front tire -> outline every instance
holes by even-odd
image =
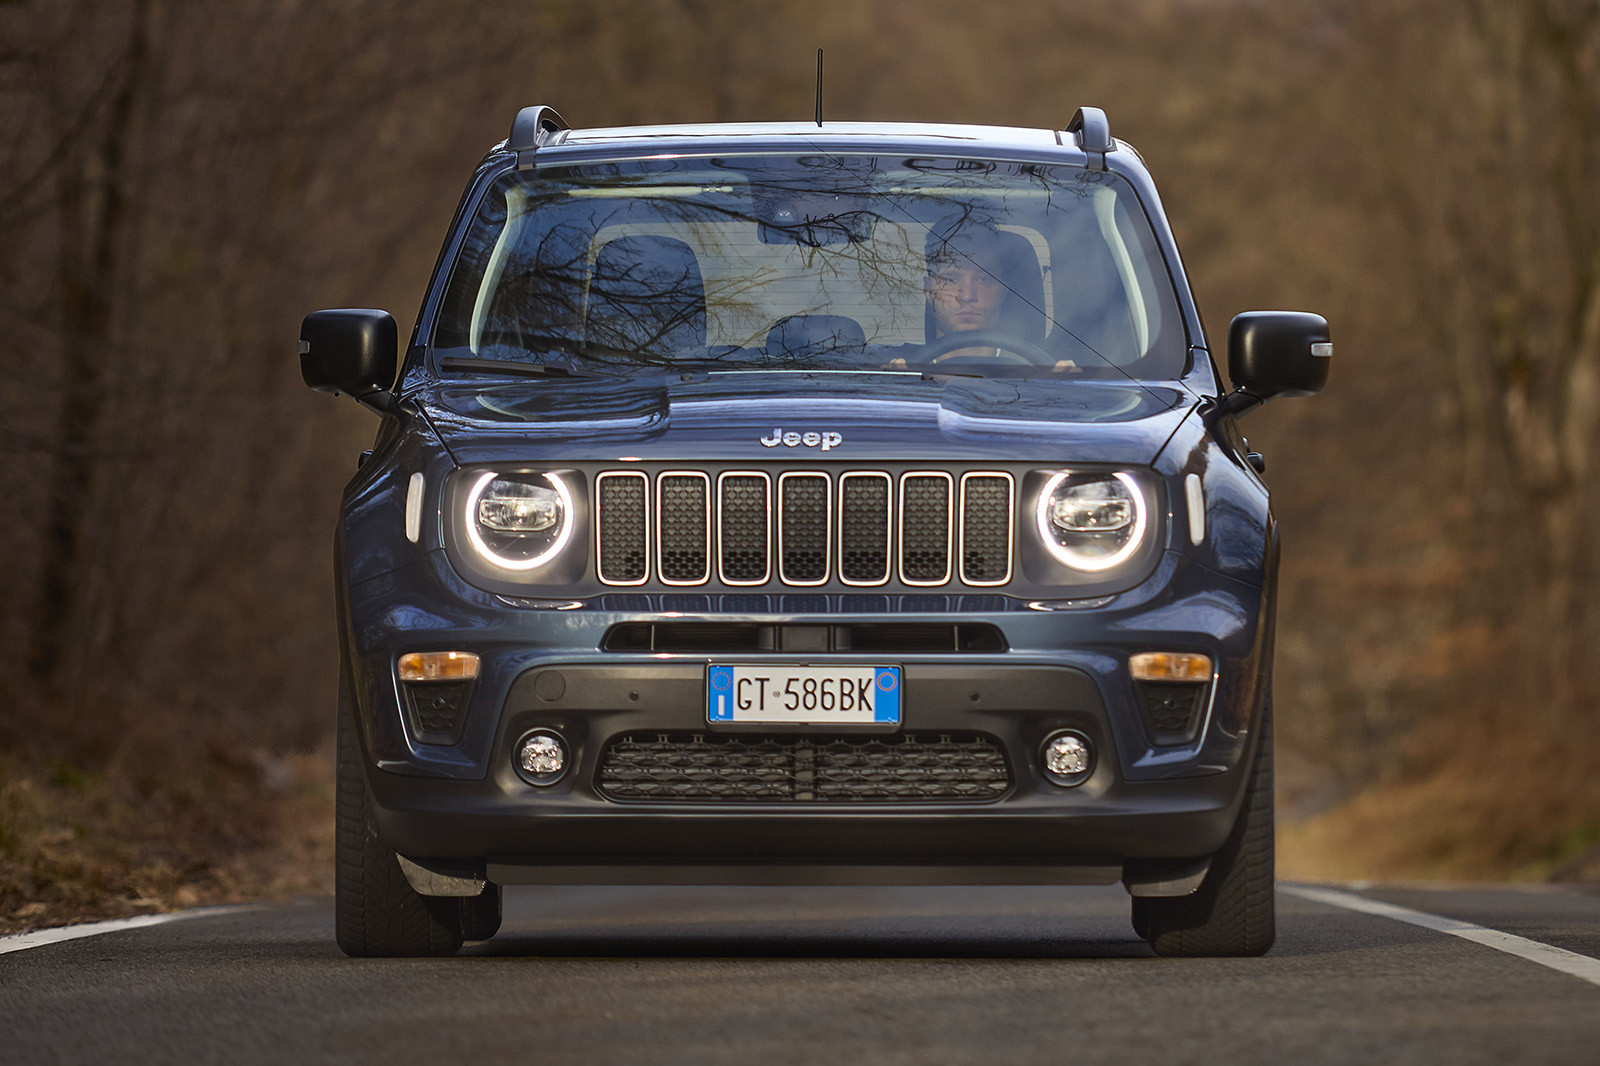
[[[461,899],[422,896],[411,887],[398,863],[396,853],[382,842],[376,830],[347,679],[341,679],[338,737],[338,773],[336,785],[336,936],[339,947],[352,957],[396,957],[447,956],[455,954],[463,944],[463,909]]]
[[[1173,957],[1228,957],[1259,956],[1269,951],[1275,940],[1275,906],[1272,707],[1269,696],[1261,718],[1261,727],[1246,797],[1234,830],[1213,860],[1207,876],[1196,891],[1189,896],[1135,898],[1132,917],[1135,930],[1148,941],[1158,955]]]

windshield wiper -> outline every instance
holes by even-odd
[[[517,376],[572,378],[606,378],[618,376],[585,370],[575,370],[566,366],[540,363],[465,357],[445,356],[438,361],[442,369],[486,372]]]

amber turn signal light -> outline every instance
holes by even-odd
[[[1206,655],[1191,653],[1147,652],[1133,655],[1129,661],[1130,673],[1136,681],[1171,681],[1202,682],[1211,681],[1213,671],[1211,659]]]
[[[398,667],[401,681],[473,680],[478,675],[480,658],[475,653],[455,651],[407,653],[400,657]]]

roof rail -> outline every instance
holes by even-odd
[[[1075,135],[1077,145],[1088,154],[1090,169],[1106,170],[1105,153],[1115,150],[1116,144],[1110,134],[1108,121],[1105,111],[1096,107],[1079,107],[1067,127],[1067,133]]]
[[[551,106],[536,105],[522,108],[518,113],[512,125],[507,147],[518,154],[518,165],[531,165],[532,154],[554,134],[571,128]]]

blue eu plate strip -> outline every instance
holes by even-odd
[[[876,667],[875,684],[877,691],[874,707],[874,722],[897,724],[900,720],[900,690],[898,669],[890,667]]]
[[[733,684],[733,669],[729,666],[711,666],[709,670],[708,682],[710,689],[711,702],[709,715],[710,721],[731,721],[733,717],[732,688]]]

